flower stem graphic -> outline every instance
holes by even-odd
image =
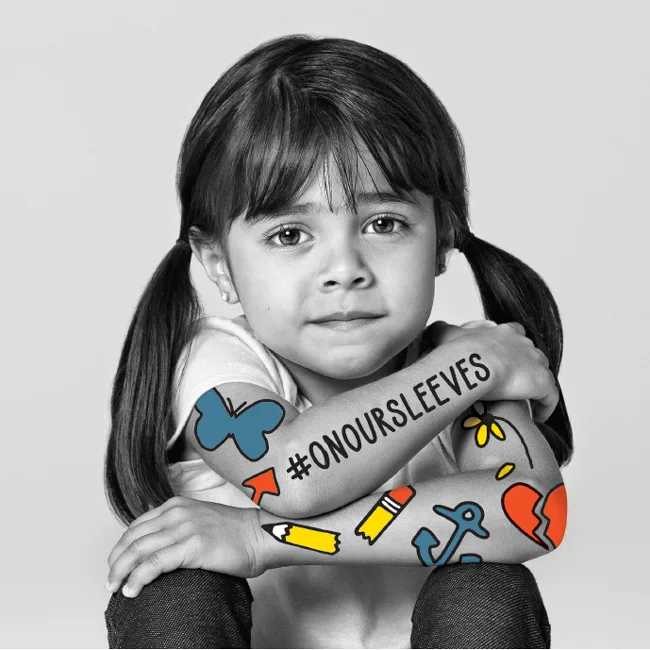
[[[529,464],[531,469],[534,468],[533,462],[531,457],[527,446],[520,433],[514,425],[514,424],[505,418],[499,416],[494,418],[495,420],[499,420],[509,425],[515,432],[519,438],[525,450]]]
[[[509,425],[515,432],[519,438],[524,448],[531,470],[534,466],[528,448],[521,434],[513,424],[505,418],[498,416],[486,411],[484,404],[479,400],[472,406],[477,414],[468,417],[462,422],[462,427],[467,430],[475,430],[476,440],[477,447],[484,448],[490,440],[490,436],[502,441],[506,439],[505,433],[496,421],[504,422]],[[511,469],[515,469],[513,464]]]

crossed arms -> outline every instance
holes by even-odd
[[[451,562],[524,562],[551,551],[561,543],[566,523],[566,494],[560,472],[548,443],[530,417],[527,402],[481,402],[492,377],[489,357],[448,344],[437,349],[435,373],[429,358],[428,364],[418,362],[380,381],[340,395],[299,415],[293,406],[265,389],[247,384],[223,384],[202,395],[184,431],[188,441],[215,471],[238,487],[260,508],[260,541],[268,565],[337,563],[410,564],[433,566]],[[376,491],[452,421],[451,438],[460,473],[386,491]]]

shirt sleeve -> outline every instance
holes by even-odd
[[[175,383],[173,395],[173,411],[174,433],[168,440],[166,449],[170,449],[179,436],[199,397],[213,387],[230,382],[239,382],[255,384],[278,394],[282,392],[269,359],[263,358],[263,350],[260,343],[249,339],[247,335],[210,327],[202,330],[193,340],[191,346],[184,351],[176,369]]]

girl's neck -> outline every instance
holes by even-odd
[[[292,376],[298,388],[298,392],[314,405],[320,404],[333,396],[376,381],[397,371],[404,367],[409,346],[392,358],[373,374],[360,378],[345,380],[325,377],[282,357],[279,357]]]

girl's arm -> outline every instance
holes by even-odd
[[[559,546],[565,532],[567,509],[566,494],[561,474],[549,445],[530,418],[526,402],[503,402],[476,405],[482,414],[472,408],[453,425],[452,438],[459,462],[468,471],[407,486],[383,493],[372,494],[334,512],[301,520],[292,520],[261,511],[259,515],[262,530],[258,543],[265,568],[302,564],[395,564],[433,566],[456,562],[490,562],[513,563],[525,562],[547,553]]]
[[[425,355],[408,367],[377,381],[338,395],[301,413],[278,395],[258,386],[245,383],[222,384],[203,393],[185,427],[186,440],[214,471],[234,485],[263,509],[284,517],[305,517],[333,510],[368,494],[383,484],[441,431],[470,406],[498,385],[496,353],[478,337],[468,346],[467,339],[448,342]]]
[[[126,577],[133,596],[160,574],[182,567],[197,568],[245,577],[256,576],[269,568],[302,564],[400,564],[430,567],[457,562],[486,562],[519,563],[533,559],[559,547],[564,535],[567,515],[566,494],[561,475],[550,446],[530,418],[527,403],[506,401],[477,405],[457,420],[452,429],[452,441],[459,465],[469,471],[369,495],[339,510],[307,519],[280,517],[259,509],[230,507],[177,496],[133,521],[109,556],[109,589],[114,592]]]

